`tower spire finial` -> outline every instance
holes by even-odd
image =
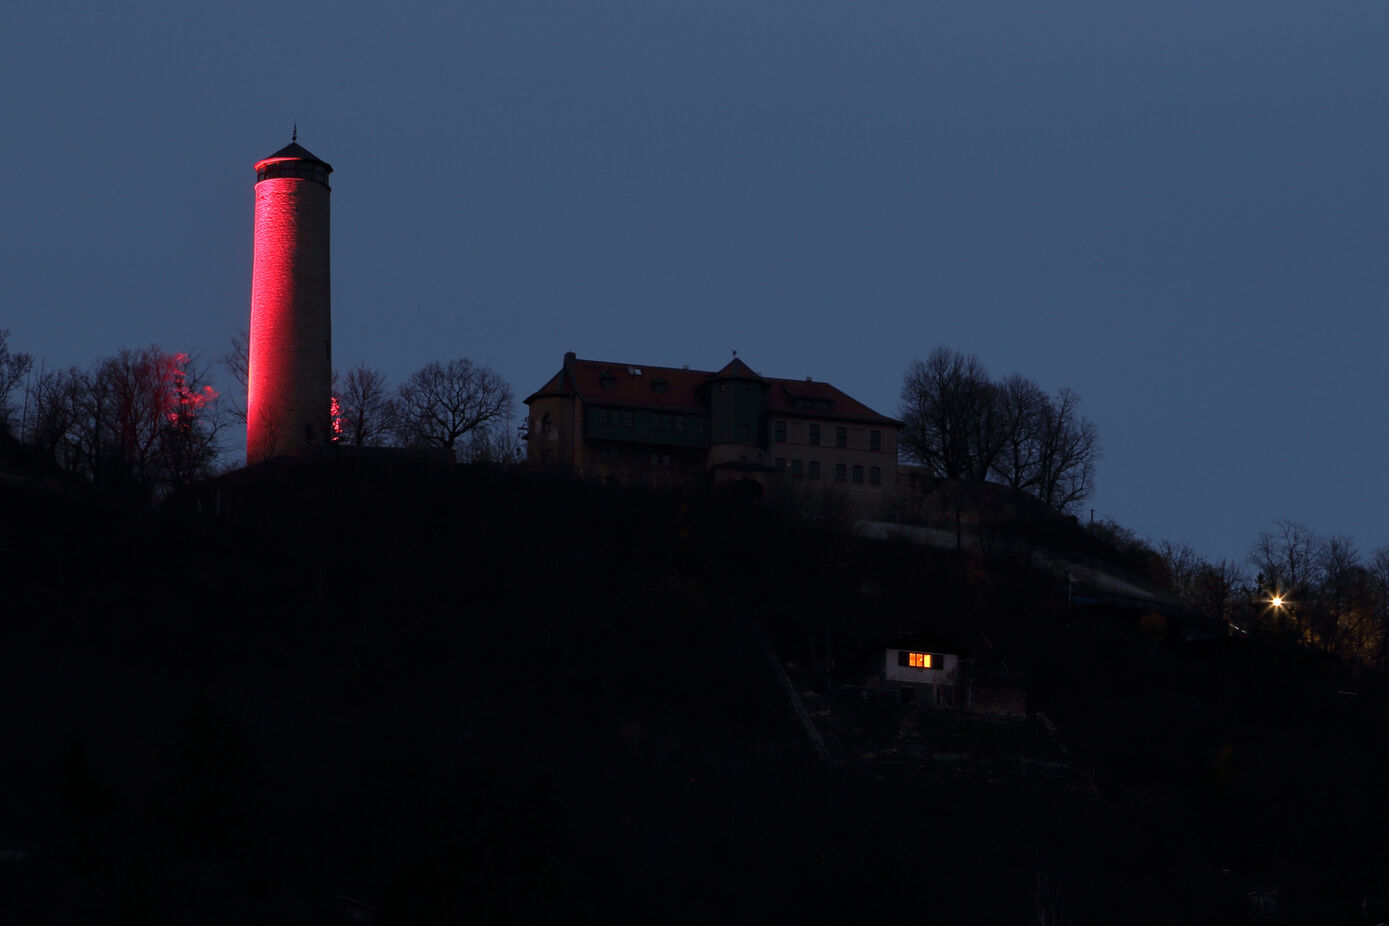
[[[292,143],[297,143],[297,120],[295,120],[292,125]]]

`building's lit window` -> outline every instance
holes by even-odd
[[[909,654],[909,666],[915,668],[928,669],[933,668],[933,658],[931,653],[919,653],[913,652]]]

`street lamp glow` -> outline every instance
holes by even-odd
[[[1274,596],[1269,600],[1273,607],[1277,608],[1281,608],[1284,603],[1284,599],[1280,596]]]

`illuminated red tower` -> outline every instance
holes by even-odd
[[[330,312],[330,166],[297,143],[297,130],[292,143],[256,163],[254,251],[248,372],[247,465],[282,454],[304,454],[328,445],[330,434],[331,331]]]

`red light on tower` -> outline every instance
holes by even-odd
[[[297,144],[297,131],[291,144],[256,163],[254,251],[248,373],[247,422],[247,465],[283,454],[303,454],[328,446],[331,440],[330,409],[331,352],[329,232],[331,166]]]

